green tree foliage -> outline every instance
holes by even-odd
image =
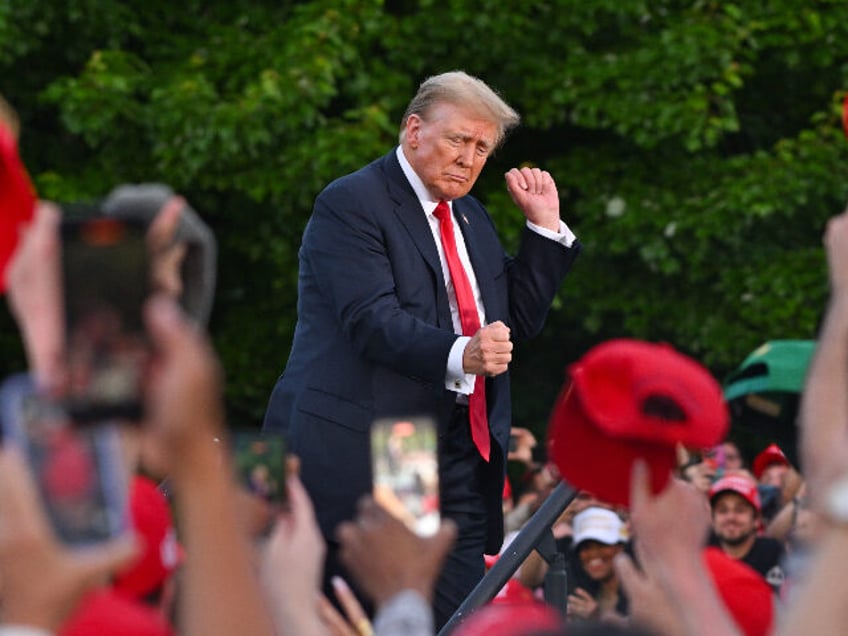
[[[214,227],[221,243],[220,285],[211,329],[227,370],[229,404],[236,423],[258,423],[274,380],[284,366],[295,320],[297,248],[314,196],[328,181],[381,155],[395,143],[400,115],[419,82],[428,75],[459,67],[484,78],[523,114],[523,125],[491,161],[475,192],[491,209],[508,243],[513,245],[522,221],[503,188],[502,173],[513,165],[531,163],[551,170],[561,188],[563,215],[585,244],[586,251],[562,291],[543,337],[519,350],[516,366],[516,424],[545,419],[565,365],[601,339],[624,336],[667,341],[708,363],[719,377],[765,339],[813,336],[827,289],[820,240],[826,218],[840,210],[848,192],[844,175],[848,150],[839,119],[848,68],[848,4],[834,0],[769,2],[566,0],[533,1],[321,0],[310,2],[163,2],[159,0],[0,0],[0,91],[18,108],[24,125],[22,151],[43,197],[64,201],[95,198],[120,181],[165,181],[184,194]],[[1,346],[9,371],[23,363],[7,315]]]

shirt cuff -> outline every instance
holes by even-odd
[[[465,373],[462,364],[464,350],[471,338],[467,336],[460,336],[455,341],[449,353],[447,368],[445,385],[446,389],[465,395],[470,395],[474,390],[476,378],[474,374]]]
[[[402,590],[390,598],[378,611],[374,621],[374,636],[390,636],[401,634],[408,636],[431,636],[435,633],[431,607],[419,593],[412,590]]]
[[[0,626],[0,636],[54,636],[53,632],[40,628],[26,625],[16,624],[5,624]]]
[[[574,234],[566,224],[560,219],[560,227],[558,232],[553,232],[550,230],[527,221],[527,227],[533,231],[548,239],[556,241],[566,247],[571,247],[576,238]]]

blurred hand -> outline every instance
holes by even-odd
[[[147,405],[147,431],[158,439],[160,448],[165,455],[163,459],[172,473],[191,469],[191,456],[205,449],[213,449],[217,454],[222,451],[211,441],[224,435],[224,415],[221,397],[222,374],[217,358],[207,338],[186,317],[174,299],[161,294],[148,301],[145,311],[147,326],[156,352],[151,367]],[[204,447],[203,440],[210,440]]]
[[[333,604],[322,595],[320,606],[321,618],[332,636],[366,636],[373,635],[373,627],[366,613],[347,583],[341,577],[333,577],[332,583],[336,597],[342,606],[345,615],[340,614]]]
[[[85,593],[94,587],[105,584],[113,573],[129,563],[136,556],[137,546],[133,536],[127,535],[93,549],[73,550],[59,544],[39,503],[40,499],[23,458],[13,449],[0,451],[0,566],[3,584],[3,623],[37,627],[55,632],[75,608]]]
[[[263,581],[280,633],[305,634],[315,633],[316,626],[319,622],[319,605],[321,578],[326,548],[315,518],[314,509],[309,497],[298,476],[290,473],[287,477],[288,509],[280,515],[266,547],[263,562]]]
[[[516,427],[512,427],[510,432],[511,438],[515,439],[515,449],[508,452],[508,460],[515,461],[519,461],[529,466],[533,462],[532,451],[538,444],[536,439],[532,432],[526,428]]]
[[[64,326],[61,275],[61,247],[59,233],[61,213],[55,205],[47,202],[39,202],[32,222],[25,232],[6,273],[8,286],[8,300],[11,312],[20,329],[30,369],[40,387],[54,395],[59,393],[65,382],[64,351]]]
[[[592,596],[584,589],[577,587],[573,594],[568,595],[567,610],[568,617],[577,617],[583,619],[587,619],[595,617],[599,609],[598,604]]]
[[[338,526],[337,535],[341,548],[341,560],[379,607],[395,594],[405,589],[417,590],[425,599],[432,600],[434,585],[446,556],[456,538],[456,526],[451,520],[444,520],[437,534],[427,538],[419,537],[404,524],[376,503],[369,495],[360,499],[356,522],[344,522]]]
[[[661,634],[683,633],[683,621],[669,590],[676,585],[676,570],[678,566],[694,567],[699,578],[703,579],[706,575],[701,559],[701,553],[709,527],[709,509],[706,497],[693,486],[677,479],[672,479],[664,490],[656,496],[652,496],[647,466],[643,461],[637,461],[634,465],[631,481],[630,518],[640,570],[636,567],[630,557],[623,553],[615,557],[615,568],[630,602],[632,620],[655,630]]]
[[[839,215],[833,217],[829,220],[824,237],[824,243],[828,259],[831,293],[835,295],[841,295],[848,290],[848,210]]]
[[[506,371],[511,360],[513,345],[510,339],[510,329],[499,320],[480,329],[469,341],[463,353],[463,367],[466,373],[477,375],[496,376]]]

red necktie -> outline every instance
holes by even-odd
[[[455,292],[463,335],[474,336],[481,326],[474,295],[464,268],[458,256],[449,204],[441,200],[433,213],[440,222],[440,235]],[[485,376],[477,375],[474,389],[469,398],[469,416],[472,438],[482,457],[488,462],[490,457],[490,442],[485,393]]]

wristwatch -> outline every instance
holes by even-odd
[[[825,513],[828,519],[837,524],[848,525],[848,475],[844,475],[835,481],[829,488],[825,496],[824,503]]]

